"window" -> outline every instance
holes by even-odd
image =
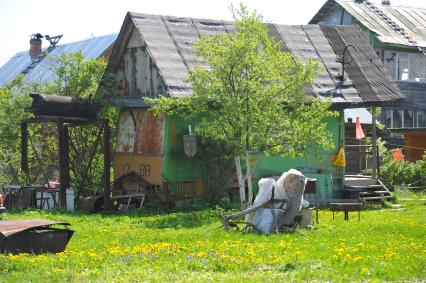
[[[413,111],[409,110],[404,110],[404,128],[410,128],[414,127],[414,118]]]
[[[395,128],[401,128],[402,126],[402,114],[403,116],[402,110],[393,109],[393,123],[392,127]]]
[[[387,128],[391,128],[393,127],[392,124],[392,114],[393,110],[391,109],[386,109],[384,112],[383,120],[384,120],[385,125]]]
[[[426,77],[425,70],[425,60],[426,56],[421,53],[409,53],[409,79],[415,81],[425,81]]]
[[[409,72],[409,64],[408,53],[402,52],[398,52],[398,80],[402,80],[403,81],[408,80],[410,79]]]
[[[391,77],[395,80],[410,81],[426,81],[426,56],[422,53],[413,53],[393,51],[385,50],[383,54],[384,54],[384,64]]]
[[[417,111],[417,127],[421,128],[425,128],[426,126],[426,116],[424,111]]]
[[[397,62],[398,58],[397,56],[397,52],[394,52],[386,50],[384,52],[384,64],[386,68],[393,80],[397,80],[398,79],[397,72],[398,68],[397,67]]]

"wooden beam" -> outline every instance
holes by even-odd
[[[110,133],[110,128],[108,123],[107,120],[104,124],[103,146],[104,164],[104,178],[103,182],[104,188],[104,210],[106,211],[111,210],[112,206],[111,207],[110,190],[110,176],[111,158],[111,154]]]
[[[373,179],[377,178],[377,142],[376,123],[377,125],[376,116],[376,109],[374,106],[372,109],[372,158],[372,177]]]
[[[63,120],[59,120],[57,123],[58,137],[59,164],[59,177],[60,185],[59,200],[59,204],[61,208],[66,208],[66,189],[70,188],[69,167],[69,137],[68,128],[64,126]]]
[[[30,179],[28,160],[28,124],[25,122],[21,122],[21,169],[28,177],[29,182],[31,182]]]

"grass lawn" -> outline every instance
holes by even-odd
[[[334,221],[330,211],[320,211],[320,224],[313,229],[299,229],[295,233],[269,236],[226,232],[221,230],[220,210],[209,210],[163,214],[132,212],[126,215],[93,215],[32,211],[3,215],[3,219],[30,218],[49,219],[70,222],[75,233],[65,252],[59,254],[31,255],[0,255],[0,282],[62,282],[67,281],[86,282],[90,281],[103,282],[150,282],[179,281],[183,282],[218,281],[236,282],[247,281],[259,282],[270,281],[367,281],[426,281],[426,201],[424,196],[401,199],[402,209],[369,210],[361,212],[361,221],[358,221],[356,213],[351,213],[349,221],[344,221],[341,212]]]

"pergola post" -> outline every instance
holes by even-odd
[[[377,178],[377,166],[378,162],[377,153],[377,143],[376,124],[377,124],[376,119],[376,109],[374,106],[372,109],[372,158],[372,177],[373,179]]]
[[[104,127],[103,143],[104,165],[104,178],[103,182],[104,188],[104,210],[106,211],[111,210],[110,188],[110,177],[111,155],[110,134],[110,128],[108,122],[109,121],[105,121],[103,125]]]
[[[57,123],[58,136],[59,166],[59,177],[60,185],[59,200],[59,204],[61,208],[66,208],[66,189],[70,188],[69,159],[69,138],[68,127],[63,125],[65,124],[61,118]]]
[[[28,125],[27,123],[22,121],[21,124],[21,169],[28,177],[30,183],[29,167],[28,162]]]

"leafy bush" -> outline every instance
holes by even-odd
[[[389,156],[386,157],[384,163],[380,169],[380,178],[388,188],[393,189],[395,186],[404,184],[408,186],[419,187],[424,187],[423,190],[426,190],[426,153],[422,160],[418,160],[416,163],[405,161],[400,161],[394,160]]]

